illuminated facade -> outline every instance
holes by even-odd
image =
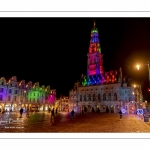
[[[69,97],[63,96],[60,97],[61,107],[61,111],[64,111],[68,112],[69,110],[70,100],[69,102]]]
[[[127,78],[122,76],[122,69],[116,70],[114,71],[104,72],[103,67],[103,55],[101,54],[101,50],[98,31],[94,22],[94,26],[91,32],[91,37],[89,49],[89,53],[87,55],[87,76],[82,74],[80,82],[75,83],[75,84],[73,89],[69,91],[70,107],[70,109],[75,109],[75,111],[79,112],[83,111],[87,112],[91,112],[92,110],[97,111],[98,109],[102,112],[110,112],[115,113],[119,111],[120,109],[124,109],[125,111],[130,113],[130,111],[136,111],[137,107],[134,102],[139,105],[142,101],[142,96],[141,87],[138,85],[134,86],[132,83],[131,79],[127,79]]]
[[[7,83],[6,80],[3,76],[0,80],[0,112],[1,112],[7,109],[7,111],[11,111],[10,110],[14,111],[18,111],[22,107],[26,109],[29,108],[30,111],[44,111],[48,110],[49,107],[53,107],[55,102],[56,96],[56,90],[54,89],[55,90],[50,89],[50,86],[45,87],[44,85],[40,87],[38,82],[33,85],[31,81],[26,84],[24,79],[19,84],[16,77],[17,76],[13,76]]]

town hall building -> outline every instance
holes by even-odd
[[[87,56],[87,75],[82,74],[81,79],[79,82],[75,83],[73,89],[69,90],[70,110],[73,109],[77,112],[90,112],[93,110],[96,112],[98,109],[101,112],[118,113],[119,109],[124,110],[125,113],[131,113],[137,110],[137,108],[142,107],[142,95],[141,86],[139,85],[134,85],[131,79],[126,77],[123,77],[122,73],[122,69],[120,68],[117,70],[106,72],[104,71],[103,66],[103,54],[101,53],[101,49],[98,30],[96,27],[96,25],[94,21],[94,26],[92,30],[91,31],[91,37],[89,49]]]

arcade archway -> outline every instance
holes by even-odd
[[[136,113],[136,112],[138,108],[138,106],[137,102],[133,101],[130,101],[127,106],[128,110],[128,114],[132,114]]]

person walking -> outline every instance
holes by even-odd
[[[20,113],[20,118],[22,118],[23,110],[23,108],[21,106]]]
[[[73,118],[74,120],[74,115],[75,113],[73,109],[71,112],[72,119]]]
[[[122,119],[122,111],[120,109],[119,113],[120,115],[120,119]]]

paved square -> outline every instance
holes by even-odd
[[[135,115],[123,115],[123,119],[121,121],[119,118],[119,114],[108,113],[91,113],[77,114],[75,115],[75,119],[71,117],[70,113],[60,113],[56,115],[55,116],[54,122],[50,122],[50,113],[45,113],[40,112],[36,113],[30,113],[30,117],[28,118],[27,119],[26,114],[23,114],[23,118],[19,118],[19,113],[14,113],[1,115],[0,118],[1,121],[9,121],[11,117],[12,121],[5,123],[1,123],[0,126],[0,132],[21,132],[30,133],[41,132],[46,133],[50,132],[61,133],[76,133],[80,132],[87,133],[101,133],[99,132],[108,133],[133,133],[137,132],[142,133],[150,132],[150,128],[148,124],[145,123]]]

